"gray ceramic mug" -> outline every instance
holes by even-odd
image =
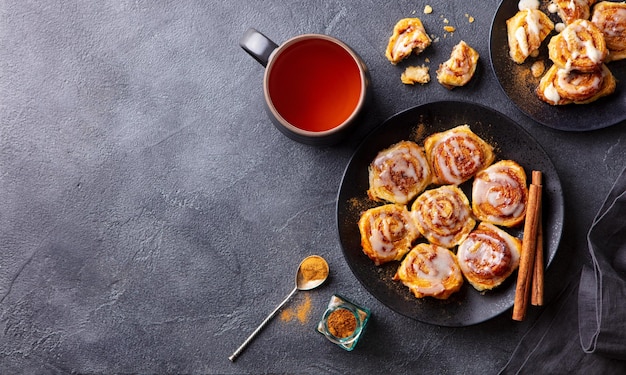
[[[256,30],[251,28],[245,32],[240,42],[240,46],[266,68],[263,83],[266,110],[274,125],[284,134],[295,141],[316,146],[326,146],[336,143],[345,137],[358,121],[366,103],[369,86],[369,75],[363,60],[348,46],[336,38],[319,34],[306,34],[297,36],[288,40],[280,46]]]

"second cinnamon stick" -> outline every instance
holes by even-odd
[[[544,284],[544,246],[542,214],[543,198],[542,189],[541,172],[534,171],[532,175],[532,184],[536,185],[540,187],[538,195],[538,205],[537,230],[536,249],[534,265],[534,270],[532,280],[531,303],[534,306],[543,306]]]

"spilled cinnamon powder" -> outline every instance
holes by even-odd
[[[310,294],[305,294],[305,299],[298,305],[294,307],[283,310],[280,315],[281,320],[285,322],[289,322],[296,319],[302,324],[308,322],[310,313],[312,308],[311,299]]]

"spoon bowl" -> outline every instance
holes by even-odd
[[[305,258],[299,265],[296,275],[296,281],[295,285],[298,290],[304,291],[313,289],[319,286],[325,282],[329,274],[329,267],[325,259],[317,255],[312,255]]]

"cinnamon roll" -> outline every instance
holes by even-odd
[[[613,61],[626,58],[626,2],[619,3],[615,2],[604,1],[598,3],[594,6],[591,21],[602,31],[609,53],[606,61]]]
[[[393,33],[389,40],[385,55],[390,62],[395,65],[413,53],[418,54],[428,47],[432,42],[419,18],[407,18],[399,20],[394,27]]]
[[[594,24],[587,20],[575,20],[571,24],[567,25],[561,33],[553,37],[548,44],[549,56],[552,61],[560,68],[568,71],[573,70],[584,72],[592,72],[598,70],[607,56],[608,51],[602,31]]]
[[[361,245],[364,253],[377,265],[396,260],[400,260],[410,249],[413,241],[420,236],[406,206],[393,204],[388,204],[370,209],[362,213],[358,225],[361,236]]]
[[[477,220],[507,227],[513,227],[524,221],[528,196],[528,188],[526,182],[526,174],[523,168],[513,160],[502,160],[481,171],[475,176],[472,189],[472,210]]]
[[[447,299],[452,294],[458,291],[461,287],[463,283],[463,277],[455,255],[449,250],[445,248],[430,244],[421,243],[414,247],[407,255],[397,270],[393,280],[400,281],[413,293],[416,298],[421,298],[429,296],[439,299]]]
[[[449,59],[440,65],[436,73],[437,75],[438,82],[448,89],[452,89],[455,87],[463,86],[469,82],[473,76],[475,72],[479,58],[478,52],[472,48],[463,41],[454,46]]]
[[[606,65],[601,65],[599,69],[591,72],[568,71],[553,65],[542,78],[536,90],[537,96],[543,101],[551,105],[584,104],[592,102],[602,97],[612,94],[616,88],[616,79]]]
[[[457,257],[461,271],[470,284],[478,291],[490,290],[498,286],[518,268],[521,250],[521,240],[512,236],[503,230],[489,223],[480,223],[459,246],[457,252]]]
[[[509,50],[509,54],[513,61],[519,64],[523,63],[532,54],[537,52],[543,41],[554,28],[554,24],[546,14],[537,9],[525,9],[519,11],[511,18],[506,21]]]
[[[476,222],[472,217],[470,205],[468,199],[461,189],[456,186],[450,185],[446,185],[435,189],[425,191],[416,199],[411,208],[411,212],[418,230],[430,243],[444,247],[451,248],[459,244],[469,233],[473,229]]]
[[[401,141],[378,153],[374,160],[369,165],[369,188],[367,192],[369,197],[374,200],[381,200],[394,203],[406,204],[425,189],[431,182],[431,171],[423,149],[415,143],[410,141]]]
[[[591,7],[597,0],[553,0],[553,2],[557,7],[557,12],[562,21],[567,25],[577,20],[582,19],[586,20],[590,18]]]
[[[446,131],[433,134],[425,139],[424,144],[427,159],[430,165],[432,176],[432,182],[439,185],[451,184],[456,185],[468,180],[472,177],[480,170],[490,165],[495,159],[493,148],[477,135],[473,133],[468,125],[461,125]]]

